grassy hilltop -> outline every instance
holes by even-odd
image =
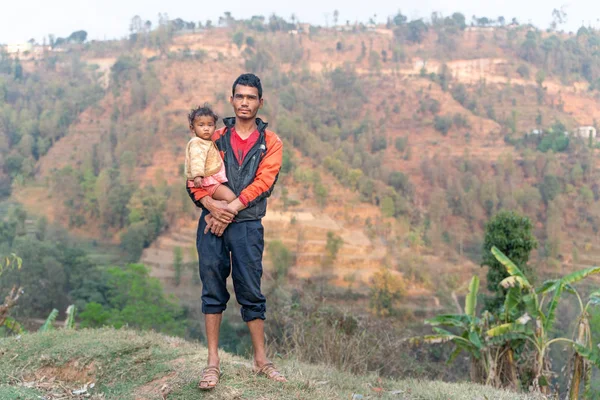
[[[263,399],[349,399],[354,398],[411,399],[477,399],[514,400],[535,398],[472,384],[380,379],[375,375],[355,376],[335,370],[330,367],[303,364],[290,360],[276,360],[291,382],[285,385],[278,384],[252,374],[250,360],[222,353],[223,378],[217,389],[209,393],[200,392],[195,387],[207,358],[207,349],[201,345],[154,333],[125,330],[101,329],[97,330],[61,330],[45,333],[28,334],[0,340],[0,398],[4,400],[85,398],[72,392],[94,384],[88,392],[92,399]]]

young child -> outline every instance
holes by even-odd
[[[226,175],[224,163],[221,158],[220,153],[212,139],[212,137],[215,131],[218,117],[207,104],[202,107],[198,107],[192,110],[188,116],[190,130],[196,136],[188,142],[186,149],[185,171],[188,182],[187,183],[188,187],[201,187],[208,191],[209,195],[214,199],[219,200],[224,200],[228,202],[235,200],[236,196],[224,183],[228,181]]]

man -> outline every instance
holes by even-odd
[[[238,198],[229,203],[212,199],[203,188],[186,188],[194,203],[203,208],[197,232],[197,248],[199,255],[199,266],[202,283],[202,311],[205,315],[206,334],[209,354],[208,363],[198,387],[202,389],[212,389],[217,385],[220,375],[218,348],[219,330],[223,312],[230,297],[226,285],[226,280],[231,271],[237,301],[242,306],[241,314],[249,329],[254,350],[254,370],[272,380],[286,382],[285,378],[266,357],[264,338],[265,300],[260,288],[262,273],[262,255],[264,247],[264,234],[261,220],[266,211],[267,199],[270,195],[277,180],[282,161],[282,143],[276,134],[266,129],[267,124],[255,116],[263,105],[262,86],[259,78],[252,74],[243,74],[234,81],[230,102],[237,117],[224,119],[225,127],[216,131],[213,138],[224,160],[229,187]]]

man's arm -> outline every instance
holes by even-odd
[[[257,170],[255,178],[252,183],[245,188],[240,194],[240,196],[229,204],[230,208],[238,212],[247,207],[251,206],[263,198],[270,196],[276,181],[281,167],[283,151],[283,145],[280,139],[274,134],[267,144],[267,152],[261,161]]]
[[[207,209],[214,219],[226,224],[230,223],[237,214],[237,212],[224,201],[215,200],[210,197],[207,191],[203,188],[188,187],[186,181],[186,187],[188,194],[197,206]]]

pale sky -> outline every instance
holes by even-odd
[[[428,18],[434,10],[447,16],[456,11],[463,12],[469,22],[472,15],[483,16],[494,19],[501,15],[509,21],[515,16],[521,23],[530,22],[541,28],[547,28],[552,20],[552,9],[562,7],[567,14],[567,22],[563,29],[567,31],[576,31],[581,24],[600,26],[600,0],[507,0],[503,1],[461,0],[448,1],[440,0],[369,0],[365,1],[311,0],[293,1],[271,0],[260,1],[154,0],[1,0],[0,5],[0,44],[21,43],[33,38],[41,43],[43,37],[52,34],[58,37],[64,37],[77,30],[88,31],[88,39],[111,39],[128,35],[129,23],[133,16],[138,15],[145,20],[151,20],[156,26],[159,12],[168,14],[170,20],[179,17],[187,21],[205,21],[210,18],[215,24],[224,11],[230,11],[234,18],[248,18],[253,15],[269,16],[273,12],[288,19],[294,13],[300,21],[319,25],[332,24],[334,10],[338,9],[340,23],[359,21],[365,22],[376,13],[376,21],[385,22],[388,16],[394,15],[399,9],[411,18]]]

